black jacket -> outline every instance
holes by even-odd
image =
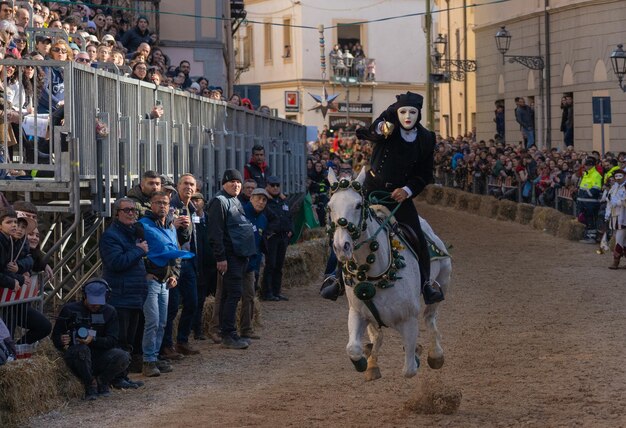
[[[433,161],[436,142],[435,134],[418,123],[416,140],[412,142],[405,141],[402,137],[396,114],[388,109],[375,120],[368,133],[360,135],[374,143],[371,158],[371,169],[367,174],[365,186],[368,193],[374,190],[392,191],[397,188],[408,186],[412,193],[412,197],[416,196],[429,184],[433,182]],[[395,124],[392,134],[387,138],[376,133],[377,125],[384,120],[391,122]]]
[[[114,307],[108,304],[102,305],[99,312],[93,313],[84,305],[83,301],[75,301],[67,304],[63,306],[58,316],[52,332],[52,341],[57,349],[64,351],[64,347],[61,341],[61,336],[65,334],[70,334],[71,338],[78,325],[87,327],[96,331],[96,335],[93,341],[88,345],[92,353],[92,357],[97,357],[106,351],[113,348],[117,345],[119,334],[119,326],[117,313]]]
[[[28,252],[29,246],[25,243],[20,255],[16,254],[20,249],[21,245],[21,241],[14,242],[12,238],[0,232],[0,288],[7,288],[11,290],[15,289],[15,281],[16,279],[21,287],[24,283],[25,279],[23,273],[32,271],[33,261]],[[18,264],[18,272],[14,273],[7,270],[7,264],[12,261],[11,255],[13,255],[13,260],[19,259],[15,262]]]
[[[264,212],[268,221],[264,234],[267,239],[272,235],[278,233],[282,233],[293,232],[293,226],[294,228],[292,217],[287,203],[278,196],[268,200]]]
[[[221,190],[216,195],[210,202],[207,210],[209,229],[209,242],[217,263],[226,260],[228,256],[234,255],[239,256],[248,256],[256,254],[256,248],[252,224],[246,219],[243,207],[237,197],[228,195],[225,191]]]

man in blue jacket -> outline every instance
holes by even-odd
[[[254,299],[259,276],[261,262],[262,260],[261,243],[263,238],[263,234],[267,225],[267,218],[263,212],[270,196],[264,188],[258,188],[253,190],[249,201],[244,206],[246,218],[252,223],[255,237],[256,249],[256,255],[250,257],[244,278],[243,285],[242,303],[239,322],[240,334],[241,338],[245,340],[250,339],[257,339],[261,338],[254,332],[253,322],[254,310]]]
[[[113,208],[114,221],[101,237],[99,244],[99,248],[103,266],[103,277],[109,285],[111,291],[109,302],[117,311],[119,324],[119,334],[118,341],[119,347],[130,353],[132,362],[141,367],[142,361],[142,349],[135,349],[134,344],[140,342],[144,332],[140,329],[140,323],[143,313],[143,307],[147,293],[146,271],[143,258],[148,252],[148,244],[143,238],[143,226],[136,223],[138,210],[134,201],[129,198],[120,198],[114,203]],[[113,386],[120,389],[136,388],[144,384],[140,382],[134,382],[129,379],[126,372],[113,380]]]

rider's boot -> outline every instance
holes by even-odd
[[[425,236],[423,232],[419,238],[419,247],[418,252],[420,273],[422,281],[421,289],[425,303],[428,305],[444,300],[444,295],[438,283],[430,279],[430,256]]]
[[[320,289],[320,294],[323,298],[331,300],[336,301],[339,296],[344,294],[344,287],[342,283],[338,277],[334,274],[330,274],[325,278],[323,283]]]

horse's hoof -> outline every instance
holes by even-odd
[[[367,358],[368,358],[372,355],[371,354],[373,348],[373,344],[371,343],[369,343],[365,345],[364,349],[364,353],[366,357]]]
[[[362,372],[366,371],[367,367],[367,359],[364,357],[363,357],[356,361],[352,360],[351,361],[355,367],[355,368],[358,372]]]
[[[381,378],[381,373],[379,368],[378,367],[374,367],[366,370],[365,375],[365,380],[368,381],[372,381]]]
[[[433,369],[440,369],[444,364],[444,356],[442,355],[443,356],[437,358],[433,358],[429,356],[427,360],[429,367]]]

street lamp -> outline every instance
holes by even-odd
[[[459,81],[465,80],[465,72],[475,72],[477,67],[476,61],[472,60],[450,59],[442,59],[446,55],[447,47],[447,40],[446,36],[440,33],[433,42],[433,47],[431,55],[436,69],[445,68],[453,79]],[[450,66],[454,66],[457,70],[450,70]]]
[[[626,93],[626,87],[623,83],[624,76],[626,75],[626,53],[623,49],[623,45],[619,43],[617,47],[610,55],[613,71],[618,78],[620,88]]]
[[[503,64],[505,63],[505,59],[508,58],[510,63],[517,62],[530,69],[537,70],[544,70],[544,60],[542,56],[529,56],[507,55],[505,53],[509,50],[512,37],[509,31],[503,25],[495,36],[496,44],[498,51],[502,54],[503,60]]]

